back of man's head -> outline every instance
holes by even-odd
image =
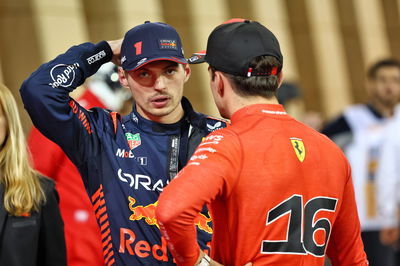
[[[267,98],[276,97],[279,81],[278,77],[279,73],[275,74],[267,75],[263,75],[247,77],[239,75],[235,75],[224,73],[231,83],[233,90],[239,95],[243,97],[250,96],[261,96]],[[249,64],[249,68],[252,68],[254,72],[261,73],[270,73],[274,71],[274,69],[281,69],[282,65],[275,57],[271,56],[257,56],[251,60]],[[215,71],[215,68],[210,68],[214,71]]]
[[[241,96],[261,96],[267,98],[275,97],[279,84],[279,76],[282,69],[283,59],[278,41],[272,32],[258,22],[241,19],[234,19],[215,28],[208,38],[207,50],[204,54],[198,53],[189,59],[189,63],[195,64],[205,62],[209,63],[213,75],[214,71],[220,71],[227,77],[236,93]]]

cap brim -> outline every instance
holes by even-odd
[[[204,50],[196,53],[195,53],[189,58],[187,60],[189,64],[197,64],[206,62],[205,59],[206,51]]]
[[[126,71],[133,71],[138,69],[152,62],[157,61],[172,61],[181,64],[186,64],[188,63],[187,59],[183,58],[173,57],[156,57],[158,58],[154,58],[145,61],[140,64],[136,65],[134,68],[124,69]]]

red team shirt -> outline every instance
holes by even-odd
[[[368,265],[362,242],[351,176],[350,167],[341,150],[326,137],[292,118],[288,116],[281,105],[258,104],[239,109],[231,118],[232,125],[227,128],[216,131],[203,140],[187,165],[167,187],[161,195],[157,212],[163,233],[169,243],[169,247],[179,265],[193,265],[198,257],[199,251],[193,219],[205,203],[209,204],[213,221],[213,237],[211,255],[213,259],[225,265],[243,265],[248,262],[258,265],[323,265],[325,253],[332,259],[332,265]]]

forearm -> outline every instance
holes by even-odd
[[[20,91],[24,105],[31,118],[33,123],[40,132],[49,139],[60,146],[73,162],[83,163],[86,158],[84,152],[89,150],[95,152],[97,151],[97,137],[96,122],[97,114],[93,112],[89,112],[69,97],[69,93],[84,82],[86,78],[95,73],[102,64],[111,60],[113,54],[111,49],[107,42],[102,42],[96,45],[89,43],[85,43],[71,48],[65,53],[59,56],[53,60],[40,66],[22,85]]]
[[[32,73],[30,77],[23,82],[20,91],[23,101],[28,112],[34,112],[35,108],[31,107],[48,99],[55,101],[62,101],[69,93],[82,84],[90,76],[97,72],[101,65],[111,60],[113,53],[110,46],[107,42],[101,42],[95,45],[91,43],[86,43],[76,46],[71,47],[66,53],[60,55],[51,61],[40,66],[36,71]]]

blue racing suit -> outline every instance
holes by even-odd
[[[108,43],[103,41],[97,44],[86,43],[73,47],[53,60],[40,66],[22,85],[20,91],[25,106],[35,126],[47,137],[59,145],[79,170],[92,203],[98,223],[101,228],[105,265],[174,265],[173,259],[166,246],[166,242],[161,236],[155,216],[155,210],[160,192],[185,164],[204,136],[217,129],[226,126],[225,122],[194,111],[188,100],[184,97],[181,102],[185,113],[185,117],[175,124],[160,124],[145,119],[139,115],[135,108],[129,115],[122,117],[117,113],[99,108],[86,110],[68,95],[72,91],[98,70],[101,65],[111,60],[112,51]],[[211,240],[211,219],[205,206],[195,221],[198,232],[198,240],[202,249],[207,250],[207,245]]]

